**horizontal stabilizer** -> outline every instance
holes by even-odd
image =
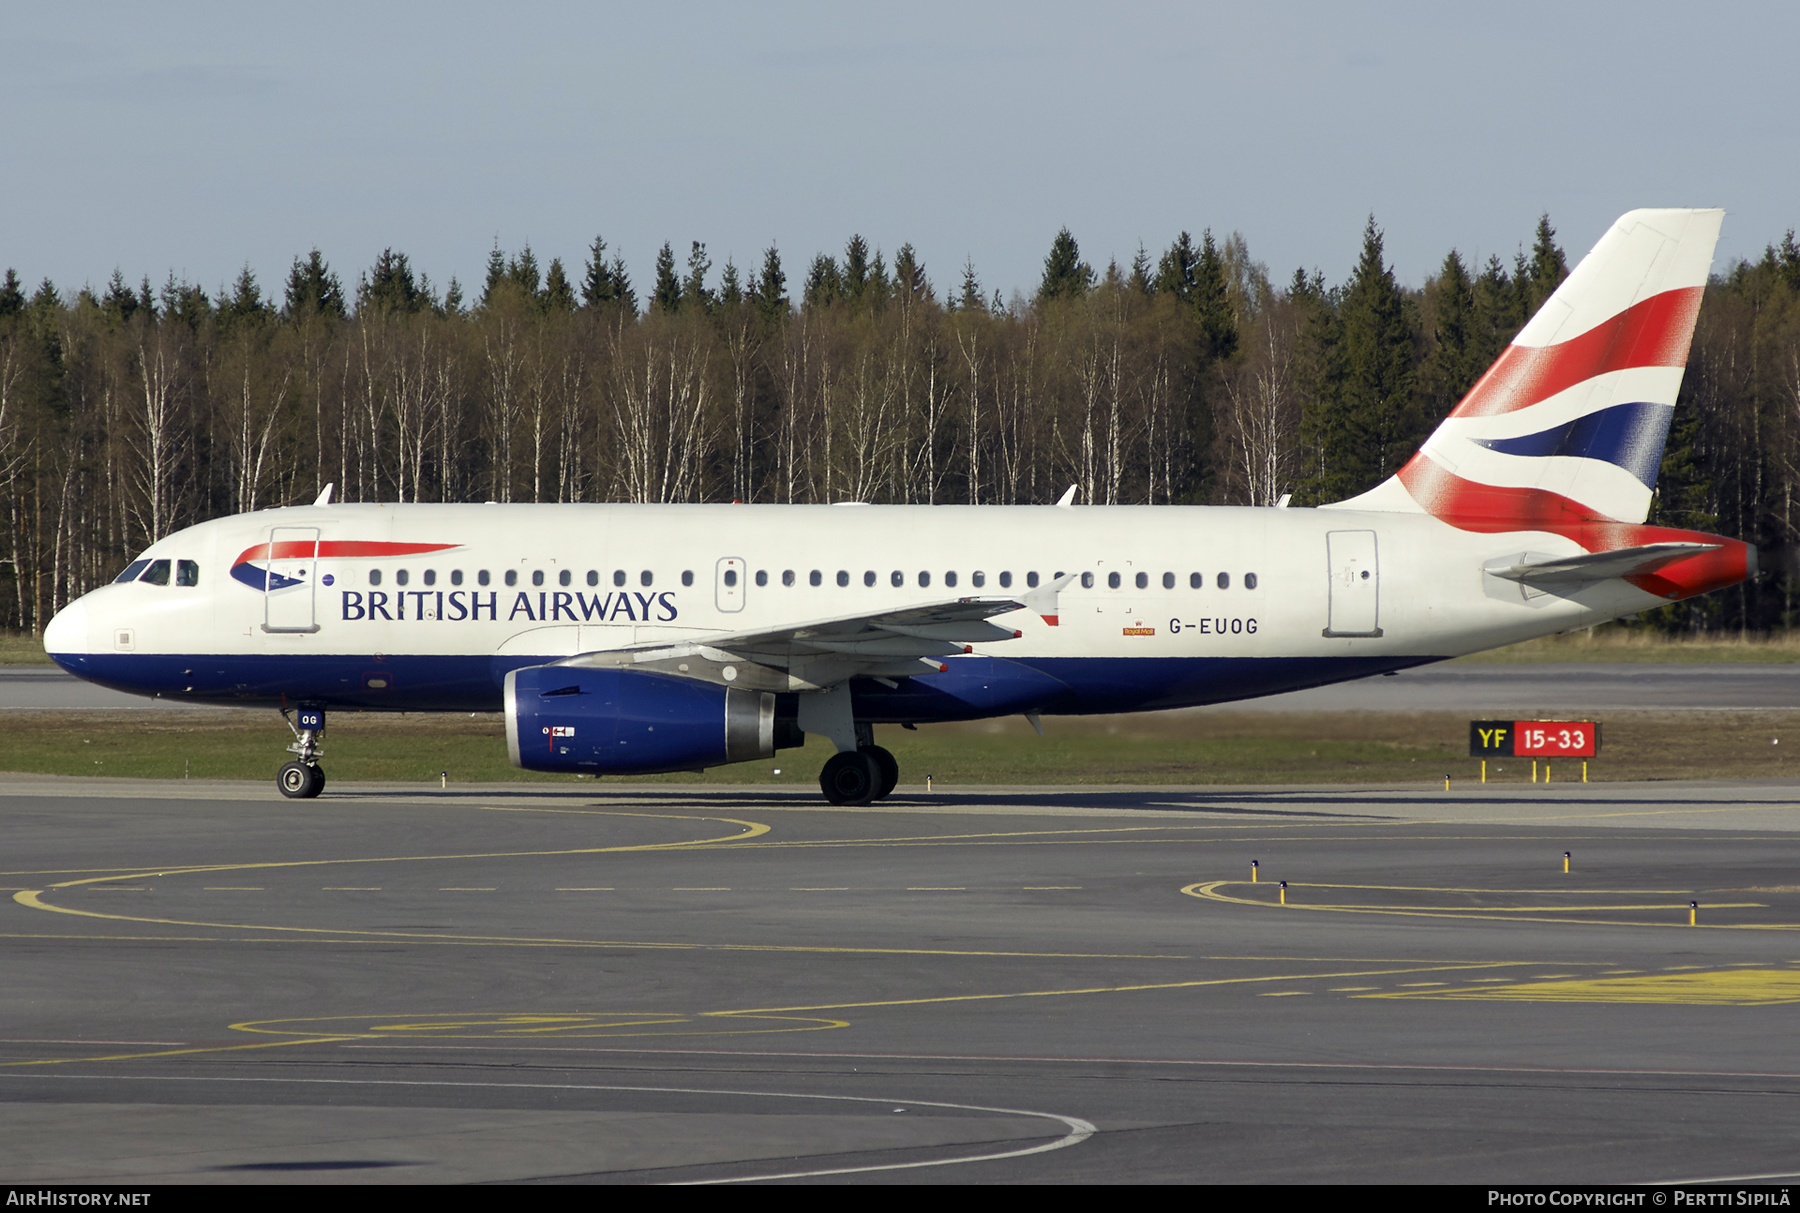
[[[1717,549],[1721,544],[1666,542],[1615,550],[1524,562],[1508,557],[1485,566],[1491,575],[1530,585],[1588,583],[1652,572],[1678,560]]]

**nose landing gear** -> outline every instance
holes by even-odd
[[[325,715],[323,709],[303,706],[296,710],[295,719],[289,720],[286,710],[282,712],[283,719],[294,733],[296,741],[286,748],[297,757],[281,767],[276,778],[277,788],[284,797],[302,799],[316,798],[325,787],[326,776],[318,761],[322,746],[322,736],[325,730]]]

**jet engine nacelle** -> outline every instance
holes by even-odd
[[[504,685],[507,738],[511,760],[516,766],[535,771],[569,773],[644,774],[690,770],[773,756],[777,744],[776,695],[661,675],[627,670],[550,665],[521,668],[507,674]]]

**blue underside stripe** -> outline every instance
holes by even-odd
[[[852,683],[856,717],[878,723],[968,720],[1035,711],[1061,715],[1162,709],[1218,703],[1328,684],[1442,660],[1439,655],[1372,657],[999,658],[983,656],[951,657],[948,672],[902,680],[893,688],[865,679]],[[184,702],[246,706],[293,706],[301,702],[337,709],[405,711],[499,711],[502,706],[501,684],[508,670],[551,662],[554,657],[527,657],[356,655],[232,656],[124,654],[52,655],[58,664],[77,676],[119,690]]]

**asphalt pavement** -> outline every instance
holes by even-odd
[[[19,1184],[554,1182],[1399,1182],[1629,1184],[1792,1175],[1800,1115],[1800,1061],[1789,1030],[1800,986],[1800,784],[1474,785],[1448,795],[1425,789],[996,789],[894,797],[873,809],[831,809],[804,792],[739,788],[340,788],[315,803],[284,802],[262,784],[164,784],[1,776],[0,1176]]]

